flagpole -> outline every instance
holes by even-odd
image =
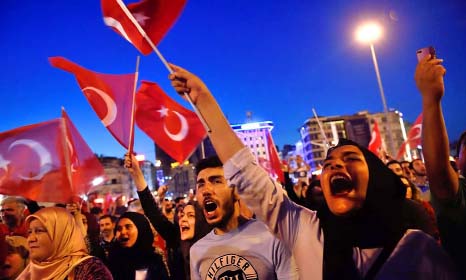
[[[171,74],[175,73],[170,67],[168,63],[164,57],[153,43],[144,30],[136,20],[126,6],[121,0],[117,0],[117,2],[123,11],[126,15],[136,27],[140,33],[146,40],[151,47],[162,62],[169,72]],[[184,92],[184,95],[195,111],[201,122],[208,133],[210,134],[211,130],[202,114],[193,102],[190,96],[187,92]]]
[[[325,145],[325,149],[326,151],[329,147],[329,143],[323,128],[322,124],[321,124],[316,112],[316,111],[313,107],[312,109],[313,113],[316,120],[320,129],[320,131],[324,139]]]
[[[134,141],[134,124],[135,104],[135,97],[137,85],[139,70],[140,56],[137,56],[134,83],[132,95],[132,106],[131,111],[130,130],[129,143],[128,150],[128,154],[132,154],[133,153]]]

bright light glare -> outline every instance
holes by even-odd
[[[96,177],[98,178],[94,178],[92,182],[93,187],[94,186],[97,186],[104,182],[104,178],[100,177]]]
[[[139,155],[136,155],[136,160],[139,161],[144,161],[145,159],[145,155],[141,154],[137,154]]]
[[[377,40],[381,37],[382,33],[382,29],[379,24],[373,23],[369,23],[359,27],[356,31],[356,37],[358,41],[366,43],[371,43]]]

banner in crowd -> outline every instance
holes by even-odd
[[[135,79],[135,74],[106,74],[94,72],[78,65],[62,57],[51,57],[49,60],[51,65],[75,75],[77,81],[83,93],[103,124],[121,145],[128,149],[130,139],[131,113],[133,101],[133,94]]]
[[[103,179],[105,174],[102,166],[80,135],[65,112],[61,118],[21,127],[6,132],[0,133],[0,193],[7,195],[19,195],[36,201],[47,202],[68,202],[73,197],[86,194],[97,178]]]
[[[127,40],[144,55],[148,55],[153,51],[152,46],[148,43],[147,38],[156,47],[176,21],[185,6],[186,0],[143,0],[126,6],[122,0],[101,0],[101,5],[104,23]]]
[[[203,125],[195,113],[185,108],[172,99],[155,83],[146,81],[142,81],[141,85],[136,95],[136,110],[135,117],[138,127],[143,131],[163,150],[172,158],[181,163],[189,157],[206,136],[207,133]]]

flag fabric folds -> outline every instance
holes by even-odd
[[[404,141],[399,150],[396,158],[398,159],[402,158],[405,153],[406,153],[406,148],[408,144],[410,149],[415,148],[420,145],[422,145],[422,118],[423,120],[422,113],[417,117],[417,118],[408,132],[407,139],[408,140]]]
[[[138,126],[144,132],[163,150],[170,156],[177,161],[181,163],[189,157],[206,136],[207,132],[198,117],[195,113],[183,107],[164,93],[164,92],[157,84],[143,80],[136,96],[136,108],[135,119]]]
[[[105,177],[105,173],[102,165],[94,153],[87,144],[64,110],[62,112],[62,119],[65,124],[65,141],[68,148],[67,150],[69,154],[69,169],[71,173],[71,177],[73,189],[73,192],[79,194],[83,194],[87,193],[89,189],[96,186],[94,179],[102,179],[103,182]]]
[[[369,142],[368,149],[376,155],[379,156],[380,152],[380,150],[382,147],[382,140],[378,125],[377,121],[374,120],[373,131],[372,129],[370,144]]]
[[[104,23],[112,28],[116,32],[122,36],[137,48],[142,54],[147,55],[152,52],[152,48],[144,37],[144,32],[155,47],[158,44],[173,25],[181,13],[187,0],[143,0],[126,6],[122,0],[101,0],[101,6],[103,15]]]
[[[269,160],[267,163],[265,159],[259,157],[259,162],[264,169],[273,177],[276,177],[280,182],[284,183],[284,176],[283,172],[281,168],[281,162],[279,158],[278,152],[275,145],[271,135],[270,131],[266,132],[267,147],[267,151],[269,156]]]
[[[131,121],[131,113],[133,100],[132,96],[135,80],[135,73],[125,74],[106,74],[94,72],[78,65],[62,57],[51,57],[49,60],[52,66],[56,67],[65,71],[72,73],[75,77],[83,93],[103,124],[121,145],[128,149],[129,144]]]
[[[104,176],[104,170],[67,116],[61,118],[17,128],[0,134],[0,193],[8,195],[19,195],[33,200],[47,202],[69,202],[73,196],[79,196],[85,194],[92,184],[95,177]]]

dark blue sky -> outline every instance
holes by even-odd
[[[429,45],[435,46],[447,69],[446,80],[446,94],[442,103],[450,138],[455,140],[466,127],[466,0],[431,1],[427,0],[365,1],[336,0],[322,1],[298,0],[277,1],[247,0],[195,0],[188,2],[183,13],[173,28],[159,45],[159,49],[168,60],[184,67],[201,76],[217,98],[232,124],[246,121],[246,111],[252,111],[254,120],[271,120],[276,124],[273,133],[276,145],[293,144],[300,138],[297,129],[307,118],[312,117],[312,107],[323,116],[355,113],[362,110],[379,113],[383,109],[369,48],[355,41],[354,34],[357,25],[368,20],[378,20],[384,27],[384,36],[375,46],[388,106],[400,110],[408,121],[413,122],[421,110],[421,100],[413,80],[416,63],[415,49]],[[26,1],[3,0],[2,5],[0,54],[2,69],[0,88],[2,98],[0,131],[59,117],[61,105],[65,107],[71,119],[95,153],[121,157],[125,151],[107,132],[85,99],[72,75],[51,67],[46,59],[50,56],[63,56],[87,68],[104,73],[126,73],[134,71],[137,52],[129,43],[103,24],[99,0],[72,0]],[[173,97],[189,109],[189,104],[177,96],[167,80],[168,72],[154,54],[141,58],[140,78],[157,82]],[[153,158],[153,146],[149,138],[137,129],[135,150]]]

